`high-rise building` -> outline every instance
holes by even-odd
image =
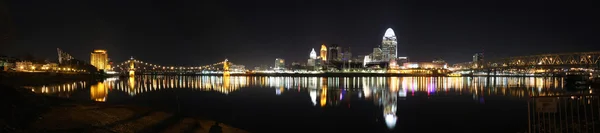
[[[58,58],[58,60],[59,64],[63,64],[73,59],[74,59],[71,55],[63,51],[59,48],[57,48]]]
[[[483,61],[483,53],[475,53],[477,54],[473,55],[473,62],[476,62]]]
[[[371,61],[376,61],[376,62],[384,60],[383,59],[383,54],[382,49],[378,48],[373,48],[373,52],[371,56],[369,57],[371,57]]]
[[[323,61],[327,61],[327,56],[328,58],[327,53],[327,48],[325,44],[322,44],[321,47],[320,52],[320,56]]]
[[[483,64],[484,57],[483,53],[475,53],[477,54],[473,55],[473,64],[472,64],[474,68],[481,68]]]
[[[352,60],[352,54],[350,50],[350,48],[347,48],[342,54],[342,61],[347,61]]]
[[[275,71],[276,70],[284,70],[285,68],[285,63],[284,59],[276,58],[274,66]]]
[[[388,28],[384,34],[383,39],[381,46],[382,55],[382,59],[386,61],[397,57],[397,40],[394,32],[392,28]]]
[[[315,60],[317,59],[308,59],[307,64],[307,66],[311,66],[309,67],[315,66]]]
[[[107,52],[104,50],[94,50],[91,54],[91,62],[90,64],[94,66],[99,70],[105,70],[107,65],[108,65],[108,59]]]
[[[315,48],[313,48],[310,53],[309,57],[311,58],[309,59],[316,59],[317,57],[316,53],[314,49]]]
[[[336,44],[332,44],[329,48],[328,53],[329,51],[328,55],[328,59],[331,61],[340,61],[342,58],[342,51],[341,47],[340,47]]]

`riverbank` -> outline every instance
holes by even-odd
[[[215,121],[213,121],[197,117],[184,116],[180,114],[161,111],[143,107],[128,105],[114,105],[90,101],[77,101],[47,96],[36,94],[26,89],[3,85],[0,85],[0,108],[0,132],[104,132],[115,132],[119,133],[142,132],[207,132],[215,125]],[[246,131],[223,124],[220,124],[216,127],[220,127],[224,133],[246,133]]]
[[[0,84],[5,85],[17,87],[24,86],[35,86],[53,84],[59,84],[80,81],[101,81],[109,77],[105,75],[79,74],[73,73],[62,73],[40,72],[33,73],[23,72],[0,72]]]

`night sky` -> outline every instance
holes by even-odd
[[[228,59],[233,62],[251,67],[261,64],[272,65],[275,58],[284,58],[289,63],[296,61],[306,62],[311,48],[319,49],[320,44],[338,44],[345,48],[350,47],[354,55],[366,55],[381,43],[383,34],[388,27],[393,28],[398,38],[399,52],[409,56],[412,61],[430,61],[434,58],[440,57],[451,63],[471,61],[473,53],[485,51],[486,58],[491,58],[548,53],[569,52],[600,51],[598,27],[600,8],[590,0],[557,1],[543,0],[532,1],[522,0],[370,0],[363,1],[285,0],[238,1],[228,0],[163,0],[159,1],[145,0],[7,0],[1,8],[5,8],[2,18],[5,26],[14,28],[13,37],[0,48],[0,54],[15,56],[30,53],[37,57],[56,60],[56,48],[60,48],[70,53],[76,58],[88,61],[92,49],[107,49],[110,58],[116,62],[122,62],[131,56],[144,61],[165,65],[203,65]]]

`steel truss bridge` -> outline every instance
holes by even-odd
[[[456,71],[465,70],[495,70],[522,69],[536,69],[555,70],[575,68],[591,69],[600,67],[600,52],[579,52],[577,53],[568,53],[550,54],[546,54],[526,56],[520,56],[504,58],[487,60],[476,62],[471,62],[454,64],[452,68]]]
[[[230,67],[236,65],[226,59],[224,61],[218,62],[211,64],[199,66],[171,66],[165,65],[155,64],[132,58],[120,63],[111,68],[113,70],[122,73],[128,73],[135,72],[135,74],[202,74],[200,73],[209,74],[221,74],[225,72],[230,72]],[[236,70],[231,70],[231,72],[243,72],[242,70],[234,69]]]

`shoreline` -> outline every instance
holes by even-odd
[[[59,84],[72,82],[83,81],[101,81],[109,77],[105,75],[80,74],[53,73],[47,72],[34,73],[14,72],[0,72],[0,85],[6,85],[15,87],[30,86],[36,86],[54,84]]]
[[[0,102],[3,109],[0,114],[0,132],[118,132],[144,132],[153,131],[176,132],[207,132],[217,121],[211,120],[201,116],[187,116],[184,114],[166,110],[162,110],[148,107],[124,104],[112,104],[85,100],[81,101],[44,95],[35,93],[21,87],[16,87],[0,84],[0,96],[2,100]],[[237,133],[247,133],[247,131],[219,122],[219,126],[224,132]]]

